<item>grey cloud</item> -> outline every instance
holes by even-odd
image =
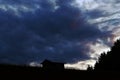
[[[21,17],[17,16],[13,13],[11,13],[11,10],[5,11],[2,9],[0,9],[0,58],[0,62],[9,63],[21,64],[25,64],[34,61],[40,61],[40,62],[45,59],[47,59],[64,62],[69,63],[78,62],[76,61],[88,59],[91,57],[87,54],[90,48],[87,48],[85,44],[89,43],[90,42],[96,42],[96,39],[101,38],[103,38],[111,36],[110,32],[100,32],[102,31],[98,29],[100,28],[94,27],[97,25],[92,25],[87,22],[86,17],[87,16],[84,16],[79,8],[75,7],[70,4],[74,1],[72,0],[56,0],[56,2],[51,2],[47,0],[39,0],[41,1],[36,0],[32,0],[28,1],[20,0],[9,2],[11,1],[6,0],[1,2],[0,3],[6,5],[8,4],[12,6],[12,4],[16,5],[16,7],[19,2],[20,4],[18,5],[24,5],[28,7],[30,9],[34,9],[34,5],[38,4],[41,7],[33,12],[29,12],[23,13],[22,12]],[[55,5],[59,6],[60,7],[55,10],[54,9]],[[96,12],[85,14],[87,15],[96,13],[97,11]],[[96,17],[98,16],[97,14]]]

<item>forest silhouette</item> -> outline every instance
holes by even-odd
[[[117,40],[111,48],[111,50],[106,53],[105,52],[101,54],[99,58],[94,67],[94,70],[98,71],[99,70],[115,71],[120,71],[120,40]]]
[[[120,55],[120,40],[117,40],[111,48],[111,50],[105,53],[105,52],[102,53],[98,59],[98,61],[96,61],[96,63],[94,67],[88,66],[87,70],[82,70],[68,69],[64,69],[63,67],[63,63],[52,62],[47,60],[45,60],[44,65],[43,67],[34,67],[23,65],[16,65],[4,64],[0,64],[0,73],[2,79],[2,75],[7,77],[3,77],[4,79],[9,77],[6,76],[10,76],[10,78],[20,79],[24,79],[26,78],[32,80],[61,80],[66,79],[73,80],[88,79],[97,80],[106,79],[113,80],[117,79],[115,80],[120,80],[120,75],[119,77],[120,71],[120,57],[119,59]]]

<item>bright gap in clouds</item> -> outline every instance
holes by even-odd
[[[100,55],[101,53],[106,52],[110,50],[110,47],[106,45],[100,40],[98,40],[98,43],[94,43],[94,44],[91,43],[87,44],[90,49],[89,54],[89,55],[91,58],[92,59],[81,61],[76,62],[78,63],[70,64],[65,64],[65,68],[72,68],[75,69],[73,68],[77,69],[86,70],[88,66],[89,65],[93,67],[95,66],[93,65],[97,62],[96,61]]]
[[[64,67],[70,69],[75,69],[86,70],[88,66],[89,65],[94,66],[95,60],[94,60],[90,59],[92,60],[87,60],[78,62],[73,64],[65,64]]]

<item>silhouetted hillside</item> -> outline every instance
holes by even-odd
[[[14,80],[12,79],[17,80],[66,80],[64,79],[69,80],[83,80],[81,79],[86,80],[90,79],[95,80],[105,80],[103,79],[112,80],[119,80],[120,78],[119,79],[119,74],[115,72],[103,71],[89,71],[81,70],[67,69],[63,69],[62,71],[54,69],[49,69],[47,70],[46,68],[46,70],[42,68],[38,67],[22,66],[6,65],[1,64],[0,67],[0,79],[3,80]]]
[[[117,40],[114,44],[114,46],[110,48],[112,49],[106,53],[102,53],[95,65],[94,69],[97,70],[101,70],[114,71],[120,71],[120,40]]]

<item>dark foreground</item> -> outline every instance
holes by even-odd
[[[66,69],[62,70],[50,69],[46,69],[35,67],[20,66],[4,65],[0,65],[0,78],[1,76],[0,80],[13,80],[11,79],[20,80],[89,80],[87,79],[92,80],[120,80],[120,74],[119,74],[120,72],[118,71],[86,71],[78,70]]]

